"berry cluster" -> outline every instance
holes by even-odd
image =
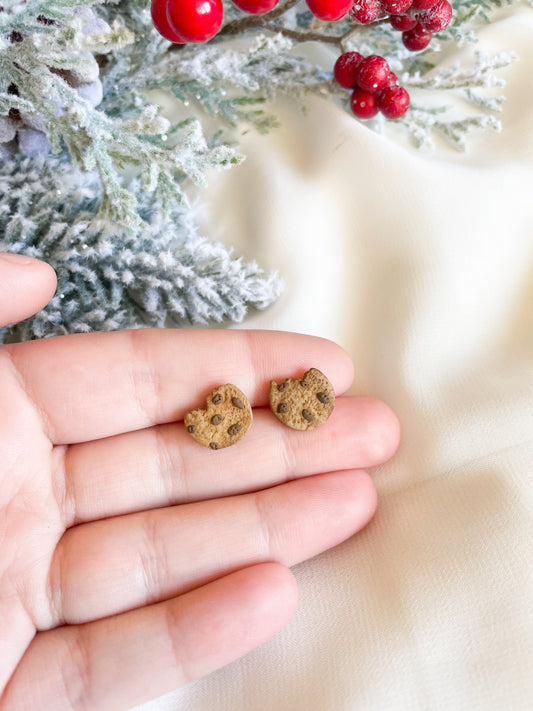
[[[163,37],[174,43],[183,44],[190,42],[204,42],[215,36],[221,27],[223,16],[223,6],[221,0],[152,0],[151,9],[152,19],[155,27]],[[234,4],[247,13],[259,15],[268,12],[277,4],[278,0],[233,0]]]
[[[348,14],[358,24],[367,24],[388,17],[390,24],[396,29],[402,31],[402,39],[405,46],[412,51],[424,49],[429,43],[433,33],[443,30],[450,22],[452,15],[452,8],[448,0],[306,0],[309,10],[319,19],[325,21],[337,21]],[[221,27],[223,16],[222,0],[152,0],[151,9],[152,19],[155,27],[165,38],[175,43],[182,44],[189,42],[204,42],[215,36]],[[248,13],[258,15],[268,12],[277,4],[278,0],[232,0],[236,6]]]
[[[409,95],[405,88],[401,87],[397,76],[391,70],[386,60],[378,55],[370,55],[365,58],[359,52],[351,51],[342,54],[337,60],[334,66],[334,77],[341,86],[352,91],[350,102],[353,113],[358,117],[364,119],[373,118],[379,111],[388,119],[396,119],[400,117],[407,111],[410,101]]]
[[[402,32],[402,40],[405,47],[411,51],[418,51],[427,47],[432,39],[433,34],[444,30],[450,23],[452,16],[452,7],[447,0],[355,0],[350,10],[350,17],[359,24],[369,24],[383,18],[387,17],[393,28]]]

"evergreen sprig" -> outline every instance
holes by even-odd
[[[198,235],[191,211],[174,204],[165,217],[160,205],[147,194],[137,178],[128,187],[136,199],[143,228],[134,233],[108,221],[96,218],[103,189],[96,173],[83,174],[63,157],[24,158],[20,156],[0,167],[0,194],[4,196],[0,208],[0,250],[26,254],[47,261],[55,268],[58,278],[58,290],[49,305],[33,318],[1,331],[1,341],[10,342],[59,334],[149,326],[187,325],[227,321],[241,321],[250,310],[266,308],[281,294],[282,282],[276,273],[265,273],[255,263],[232,257],[231,249]]]
[[[198,121],[185,124],[175,145],[158,144],[146,140],[147,136],[162,135],[171,127],[169,121],[160,116],[160,107],[143,101],[134,119],[112,116],[93,106],[62,78],[61,73],[73,69],[83,76],[89,75],[96,62],[92,54],[85,52],[78,56],[79,49],[86,45],[80,24],[56,30],[62,40],[59,47],[37,35],[30,34],[18,42],[14,42],[0,54],[0,113],[8,113],[12,109],[39,116],[54,152],[59,153],[65,149],[88,171],[98,169],[104,188],[99,216],[131,229],[140,227],[135,197],[121,185],[120,171],[129,166],[137,169],[146,189],[165,206],[174,201],[187,202],[181,184],[186,177],[201,185],[205,185],[205,171],[213,167],[228,167],[242,160],[230,146],[209,147]],[[116,32],[114,44],[117,51],[134,38],[132,33]],[[29,0],[28,5],[35,4],[38,10],[42,9],[42,1]],[[18,95],[8,94],[9,86],[16,86]],[[96,45],[102,51],[102,42]]]

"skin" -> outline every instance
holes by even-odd
[[[219,330],[143,330],[59,337],[0,347],[0,450],[0,711],[124,710],[192,681],[236,659],[266,640],[288,621],[297,606],[297,586],[289,567],[342,542],[366,525],[376,509],[376,491],[364,468],[382,463],[393,455],[399,440],[398,420],[386,405],[369,397],[340,396],[351,384],[354,369],[345,351],[329,341],[290,333]],[[186,432],[181,419],[189,409],[203,405],[214,385],[233,382],[247,394],[254,409],[254,423],[245,438],[233,447],[215,452],[201,447]],[[328,375],[338,396],[333,414],[325,424],[309,434],[282,427],[268,408],[269,382],[295,376],[314,366]],[[0,322],[5,325],[35,313],[50,299],[56,286],[54,270],[38,260],[13,260],[0,254]]]

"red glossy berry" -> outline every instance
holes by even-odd
[[[379,18],[382,14],[382,10],[381,5],[378,0],[355,0],[355,1],[349,12],[351,18],[356,22],[360,24],[370,24]]]
[[[389,18],[389,22],[394,29],[401,31],[407,31],[412,29],[416,26],[418,21],[417,18],[411,16],[407,14],[402,15],[391,15]]]
[[[278,0],[232,0],[235,5],[247,13],[260,15],[269,11],[277,4]]]
[[[185,40],[191,42],[203,42],[212,38],[219,31],[223,17],[223,8],[221,0],[168,0],[167,11],[167,18],[172,29]]]
[[[350,9],[353,3],[353,0],[306,0],[309,9],[313,15],[322,20],[329,21],[335,21],[340,19],[346,15]]]
[[[350,104],[352,112],[358,117],[364,119],[368,119],[374,117],[378,112],[376,95],[366,92],[359,88],[355,88],[351,97]]]
[[[362,60],[357,69],[357,74],[356,79],[358,87],[364,91],[371,93],[377,93],[383,89],[387,84],[390,73],[390,68],[387,62],[383,57],[376,55],[371,55]]]
[[[432,33],[424,30],[417,23],[416,27],[402,34],[402,40],[405,47],[411,51],[419,51],[426,48],[429,44],[432,38]]]
[[[399,15],[407,11],[411,6],[413,0],[380,0],[380,4],[385,12],[390,14]]]
[[[185,40],[176,33],[169,24],[167,17],[167,0],[152,0],[151,9],[151,14],[153,23],[158,32],[166,39],[172,42],[180,44],[185,43]]]
[[[452,7],[447,0],[440,0],[431,8],[422,12],[418,16],[419,23],[424,30],[434,33],[444,30],[450,23],[453,12]]]
[[[384,114],[386,118],[392,119],[396,119],[404,115],[408,108],[410,103],[410,98],[408,92],[402,87],[398,86],[394,86],[386,89],[379,94],[377,98],[377,105],[379,110]]]
[[[396,87],[400,86],[400,84],[399,79],[395,73],[391,71],[387,80],[387,82],[383,90],[381,91],[383,91],[388,88]]]
[[[356,76],[359,65],[364,58],[360,53],[353,51],[341,54],[335,63],[333,71],[336,81],[343,87],[349,89],[355,88],[357,84]]]
[[[414,8],[423,10],[428,9],[434,5],[439,1],[437,0],[413,0],[412,3],[412,7]]]

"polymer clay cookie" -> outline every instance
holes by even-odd
[[[187,432],[198,442],[204,446],[215,450],[224,448],[234,444],[244,437],[250,426],[253,418],[251,406],[246,396],[235,386],[231,384],[225,384],[215,388],[207,398],[206,408],[198,408],[187,413],[184,422]]]
[[[316,368],[312,368],[306,372],[303,378],[295,379],[288,378],[280,383],[271,380],[270,391],[270,407],[280,422],[296,430],[307,430],[314,429],[325,422],[329,417],[334,408],[335,396],[333,387],[325,375]]]

